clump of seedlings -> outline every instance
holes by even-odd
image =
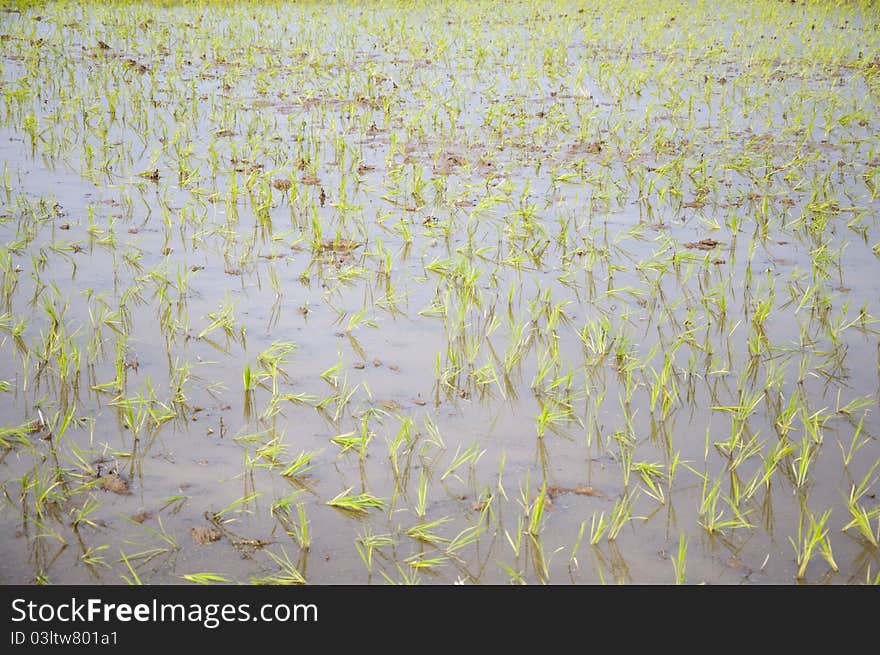
[[[385,3],[381,5],[204,2],[181,5],[61,2],[6,11],[0,28],[0,460],[0,553],[16,564],[6,583],[469,583],[879,583],[880,323],[880,38],[870,4],[755,1],[695,6],[682,0],[525,2]]]

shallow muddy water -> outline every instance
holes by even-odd
[[[880,419],[879,31],[871,9],[779,3],[510,3],[404,3],[379,9],[356,3],[166,6],[65,2],[0,13],[0,155],[4,175],[0,198],[0,482],[0,583],[412,583],[859,584],[878,582]]]

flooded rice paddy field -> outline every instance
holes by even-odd
[[[0,21],[0,483],[0,583],[546,583],[875,584],[880,580],[880,222],[880,33],[876,8],[862,2],[581,2],[213,3],[4,3]]]

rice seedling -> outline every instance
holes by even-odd
[[[128,585],[143,585],[143,583],[131,564],[128,558],[122,550],[120,550],[120,559],[125,565],[129,573],[128,575],[123,574],[121,577]]]
[[[682,585],[686,583],[686,566],[687,540],[684,535],[680,535],[677,553],[675,557],[671,559],[673,566],[675,577],[675,584]]]
[[[312,459],[319,453],[312,451],[302,451],[282,469],[281,476],[289,478],[295,478],[303,476],[315,467],[312,464]]]
[[[294,539],[301,549],[305,551],[309,551],[311,544],[311,539],[309,529],[309,523],[306,514],[304,503],[297,503],[297,521],[284,521],[288,532]]]
[[[433,545],[438,546],[448,543],[449,540],[438,535],[433,531],[438,527],[450,521],[449,517],[442,517],[433,521],[423,522],[410,527],[405,530],[406,535],[416,540]]]
[[[448,541],[445,547],[445,554],[461,562],[465,562],[456,553],[457,551],[476,545],[479,539],[482,530],[478,524],[464,529],[454,537]]]
[[[870,439],[866,437],[859,440],[864,422],[864,418],[862,418],[855,430],[849,446],[845,451],[843,445],[840,441],[839,444],[843,458],[843,465],[848,468],[855,454],[861,447],[870,442]]]
[[[665,504],[666,500],[665,494],[660,483],[663,477],[663,473],[664,465],[656,463],[637,462],[632,464],[632,470],[638,472],[644,485],[643,490],[649,496],[661,504]]]
[[[724,509],[719,507],[719,501],[722,500],[720,493],[721,480],[715,480],[710,489],[708,476],[703,478],[702,496],[699,513],[701,526],[710,534],[721,533],[729,529],[748,529],[754,527],[741,512],[738,504],[729,498],[724,498],[724,502],[733,514],[732,518],[724,519]]]
[[[230,579],[216,573],[210,572],[199,572],[197,573],[184,574],[180,577],[189,582],[202,585],[217,584],[227,584],[232,582]]]
[[[833,571],[837,571],[838,567],[833,558],[830,541],[825,524],[830,516],[831,512],[827,511],[818,519],[808,510],[804,510],[806,521],[802,517],[798,532],[797,542],[792,537],[790,540],[794,549],[798,566],[796,577],[800,579],[804,578],[814,550],[818,547],[821,554]]]
[[[297,585],[306,584],[306,580],[297,568],[292,562],[282,546],[280,555],[267,550],[265,552],[279,568],[278,572],[269,576],[252,579],[253,584],[285,585]]]
[[[419,575],[419,567],[412,567],[412,571],[408,571],[401,567],[400,562],[394,565],[399,576],[398,580],[393,579],[383,571],[379,572],[385,580],[387,584],[412,586],[421,584],[421,578]]]
[[[382,510],[385,506],[385,501],[370,494],[365,492],[357,494],[350,494],[351,488],[337,494],[338,495],[325,503],[331,506],[356,513],[366,513],[370,509],[377,508]]]
[[[372,574],[373,568],[373,555],[375,550],[379,548],[396,546],[399,542],[390,534],[373,534],[368,530],[356,539],[355,544],[359,554],[367,568],[368,572]]]
[[[864,496],[870,495],[870,489],[878,478],[871,479],[880,464],[880,462],[874,464],[858,485],[852,484],[847,503],[847,508],[852,518],[842,529],[844,532],[855,528],[860,535],[876,548],[880,542],[880,507],[866,510],[860,501]],[[877,518],[877,527],[873,528],[870,521]]]
[[[529,509],[528,516],[528,525],[527,534],[534,537],[540,534],[546,504],[547,494],[546,484],[541,486],[541,490]]]
[[[423,468],[419,475],[419,482],[416,508],[415,509],[416,515],[419,519],[423,519],[425,517],[427,509],[427,502],[428,480]]]
[[[189,496],[182,494],[178,494],[166,498],[162,500],[163,505],[159,508],[162,510],[169,508],[171,513],[176,513],[182,510],[184,505],[189,501]]]
[[[630,494],[626,494],[616,501],[610,513],[607,525],[607,530],[606,537],[608,541],[615,541],[623,527],[632,520],[632,506],[638,495],[637,491]],[[597,533],[601,530],[601,516],[600,518]]]
[[[610,519],[606,519],[604,511],[597,518],[595,513],[592,515],[590,529],[590,545],[595,546],[599,544],[607,531],[610,524]]]
[[[236,499],[218,511],[212,513],[212,517],[219,522],[228,522],[237,520],[230,515],[252,512],[248,507],[264,492],[252,492]]]
[[[280,555],[274,575],[250,549],[215,550],[214,573],[184,571],[192,545],[174,538],[206,518],[197,498],[212,498],[208,521],[238,546],[231,524],[263,537],[280,528],[306,556],[317,533],[337,541],[348,514],[310,510],[308,498],[355,512],[362,530],[354,548],[309,561],[309,581],[338,583],[360,556],[371,582],[559,582],[586,576],[579,545],[589,539],[600,581],[638,582],[667,574],[633,544],[665,542],[676,524],[675,582],[685,582],[686,547],[703,530],[700,576],[708,583],[730,580],[725,550],[734,540],[744,560],[766,557],[760,544],[790,540],[804,577],[818,555],[850,581],[874,581],[880,522],[872,502],[878,458],[878,306],[871,272],[878,262],[878,40],[869,4],[746,2],[682,8],[678,2],[512,2],[501,13],[487,2],[391,3],[369,13],[338,5],[208,2],[143,8],[109,1],[78,13],[71,4],[24,5],[4,14],[0,36],[0,130],[6,136],[0,186],[0,432],[2,549],[22,565],[13,582],[76,582],[80,574],[147,584],[154,580],[297,582],[305,564]],[[787,567],[776,557],[763,565],[760,582],[791,583]],[[833,525],[865,547],[830,551]],[[137,496],[150,505],[128,520],[107,521]],[[807,496],[824,499],[827,519],[804,510]],[[556,482],[602,494],[551,494]],[[388,525],[399,512],[413,512],[411,523]],[[319,457],[329,439],[338,457]]]
[[[485,452],[485,448],[481,451],[477,442],[462,451],[460,446],[458,446],[450,464],[446,471],[440,477],[441,482],[451,475],[456,475],[455,471],[465,464],[475,465]]]
[[[330,439],[331,442],[341,447],[341,453],[352,450],[363,453],[372,439],[373,434],[369,432],[365,433],[363,432],[359,434],[354,431],[344,433],[340,434]]]
[[[405,563],[416,571],[426,571],[431,572],[447,563],[448,560],[446,556],[442,555],[429,556],[424,553],[417,553],[403,560]]]
[[[230,337],[235,334],[234,304],[227,298],[216,312],[208,312],[208,317],[212,322],[197,335],[197,339],[202,339],[214,330],[222,328],[225,333]]]

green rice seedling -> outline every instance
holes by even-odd
[[[624,487],[628,489],[630,473],[634,470],[632,461],[635,444],[635,439],[633,435],[625,430],[616,430],[609,439],[609,443],[613,439],[618,445],[619,449],[616,458],[620,465],[623,478]]]
[[[791,463],[791,470],[796,487],[799,489],[804,489],[810,480],[810,467],[818,451],[818,447],[815,441],[805,434],[801,441],[799,450]]]
[[[85,548],[80,556],[80,560],[89,567],[94,567],[99,566],[107,568],[111,568],[111,566],[100,553],[110,548],[108,544],[102,544],[97,546]]]
[[[4,426],[0,427],[0,446],[9,451],[16,448],[28,449],[33,447],[28,437],[32,431],[33,425],[30,421],[18,426]]]
[[[685,563],[688,539],[682,533],[679,538],[679,543],[676,557],[671,559],[673,566],[675,577],[675,581],[677,585],[682,585],[686,583],[686,561]]]
[[[861,418],[855,430],[849,446],[845,451],[842,443],[838,442],[843,458],[843,464],[845,468],[849,467],[853,457],[858,450],[868,443],[870,443],[870,438],[868,437],[859,440],[864,422],[864,417]]]
[[[257,383],[257,379],[250,365],[251,364],[246,364],[243,373],[243,387],[246,394],[254,391]]]
[[[311,540],[309,530],[309,524],[306,515],[304,502],[297,503],[297,516],[298,520],[296,523],[290,522],[290,532],[297,543],[302,550],[307,551],[310,549]]]
[[[752,479],[747,485],[742,496],[746,499],[751,498],[758,488],[762,486],[769,489],[773,475],[777,470],[781,470],[784,465],[784,459],[795,451],[795,446],[784,440],[779,440],[772,452],[766,457],[762,457],[762,468],[757,471]]]
[[[660,480],[666,476],[663,475],[665,466],[658,463],[636,462],[632,464],[632,470],[638,472],[643,482],[647,488],[643,490],[652,498],[656,500],[661,504],[665,504],[665,496]]]
[[[566,422],[569,417],[569,413],[563,410],[559,410],[552,406],[556,404],[551,400],[543,398],[539,401],[541,405],[541,410],[536,418],[536,429],[538,438],[542,438],[548,426],[552,429],[556,424]]]
[[[356,513],[365,514],[371,508],[383,509],[386,503],[382,499],[365,492],[358,494],[350,494],[352,488],[348,488],[330,500],[326,502],[327,505]]]
[[[87,498],[81,508],[75,508],[72,513],[73,519],[71,523],[72,529],[77,533],[81,525],[95,528],[97,525],[94,520],[90,519],[89,516],[101,508],[101,504],[92,498]]]
[[[376,549],[386,547],[393,547],[399,543],[391,533],[375,535],[367,528],[365,533],[361,535],[356,539],[355,544],[358,552],[367,567],[368,572],[372,574],[373,568],[373,554]]]
[[[507,573],[510,578],[510,582],[521,585],[526,585],[527,583],[523,576],[522,572],[516,571],[503,562],[497,561],[498,565]]]
[[[184,574],[179,577],[189,582],[202,585],[217,584],[227,584],[232,582],[230,579],[216,573],[210,572],[197,572],[199,573]]]
[[[401,448],[404,446],[403,456],[408,458],[412,453],[411,447],[404,447],[405,440],[402,432],[398,431],[394,438],[388,440],[388,454],[392,472],[395,480],[395,484],[402,489],[406,488],[408,481],[408,475],[411,468],[407,465],[401,470],[400,459],[401,461]],[[425,485],[425,494],[428,488]],[[420,493],[421,491],[421,481],[420,483]]]
[[[295,394],[279,394],[277,398],[278,403],[287,402],[294,404],[310,406],[316,407],[318,404],[318,398],[316,395],[304,393],[299,393]]]
[[[546,505],[547,493],[547,485],[543,484],[537,497],[528,510],[528,527],[527,532],[530,536],[535,537],[540,534]]]
[[[763,450],[765,443],[758,440],[758,434],[754,434],[746,443],[740,442],[736,451],[730,460],[729,467],[731,471],[735,471],[745,462],[753,457],[758,456]]]
[[[270,509],[271,516],[289,516],[291,508],[299,495],[303,493],[303,489],[298,489],[278,499],[273,502]]]
[[[208,318],[211,319],[211,323],[197,335],[197,339],[202,339],[207,335],[220,327],[228,336],[233,337],[235,333],[234,303],[227,297],[221,305],[218,311],[208,313]]]
[[[344,453],[349,450],[355,450],[363,455],[367,447],[374,436],[372,432],[366,429],[366,424],[364,423],[363,429],[360,434],[353,431],[340,434],[330,439],[331,442],[342,447],[340,454]]]
[[[871,468],[858,485],[852,484],[847,503],[847,507],[852,518],[841,530],[846,531],[856,528],[859,534],[869,542],[875,549],[880,543],[880,506],[869,510],[865,509],[860,502],[864,496],[869,495],[871,488],[877,479],[872,477],[880,465],[879,459]],[[871,522],[874,518],[878,519],[876,529],[871,526]]]
[[[282,465],[281,459],[286,451],[286,446],[281,440],[281,435],[275,434],[269,441],[259,446],[256,451],[254,459],[260,463],[257,465],[271,470]]]
[[[126,556],[129,561],[138,562],[143,565],[159,557],[166,557],[175,552],[176,549],[170,549],[167,547],[152,547]]]
[[[426,416],[423,420],[423,429],[424,427],[423,437],[427,445],[437,450],[445,450],[446,446],[441,434],[440,428],[431,416]]]
[[[180,550],[180,545],[171,533],[165,527],[160,516],[157,516],[158,529],[143,525],[142,528],[146,533],[155,537],[165,545],[161,547],[153,549],[154,556],[162,554],[172,553]],[[132,559],[138,557],[138,555],[131,555]]]
[[[517,516],[517,526],[514,535],[511,535],[507,529],[504,529],[504,534],[517,560],[520,556],[523,540],[525,524],[522,516]]]
[[[341,353],[338,353],[338,362],[321,373],[319,376],[335,388],[338,386],[338,379],[336,375],[342,368],[342,357]]]
[[[716,480],[710,490],[708,477],[704,477],[703,481],[700,508],[699,512],[700,520],[699,524],[710,534],[721,533],[728,529],[747,528],[753,527],[740,512],[736,503],[731,502],[729,498],[725,498],[725,502],[734,513],[734,517],[729,519],[723,519],[724,510],[718,507],[718,503],[721,499],[720,492],[721,480]]]
[[[363,318],[367,311],[366,307],[361,310],[350,317],[345,329],[346,334],[352,332],[357,326],[363,322],[366,325],[373,327],[379,327],[374,321],[363,321]]]
[[[676,451],[667,467],[667,473],[666,480],[668,488],[672,488],[679,465],[687,465],[687,461],[681,460],[680,455],[681,455],[680,451]]]
[[[607,541],[615,541],[623,527],[632,520],[632,506],[638,495],[638,489],[632,493],[626,493],[615,502],[610,514],[607,526]]]
[[[877,547],[880,542],[880,511],[876,508],[870,511],[865,509],[850,497],[849,510],[853,519],[842,528],[844,531],[856,528],[859,534],[867,540],[872,546]],[[877,518],[877,527],[872,529],[871,520]]]
[[[576,569],[580,567],[577,559],[577,555],[586,530],[586,521],[581,522],[581,523],[578,535],[572,547],[569,557],[569,570]]]
[[[412,537],[413,539],[437,546],[447,543],[449,540],[434,533],[434,529],[450,521],[449,517],[445,516],[435,520],[423,522],[406,529],[405,533],[408,537]]]
[[[421,583],[421,579],[419,576],[419,569],[414,566],[411,572],[404,570],[398,562],[395,566],[400,579],[398,580],[394,580],[383,571],[379,572],[388,584],[413,586]]]
[[[448,563],[448,558],[444,555],[429,556],[424,553],[416,553],[403,561],[416,571],[432,571]]]
[[[798,566],[796,577],[800,580],[804,578],[814,550],[818,546],[823,557],[834,571],[838,571],[838,566],[833,559],[828,531],[824,526],[831,514],[831,510],[827,511],[818,519],[808,510],[804,509],[799,526],[797,540],[789,539],[794,549]],[[803,521],[805,513],[807,521]]]
[[[188,501],[190,497],[184,494],[172,495],[161,500],[162,504],[159,510],[159,512],[171,507],[170,513],[175,514],[180,512]]]
[[[486,451],[479,449],[479,444],[476,442],[462,452],[460,446],[458,446],[449,466],[441,476],[440,481],[444,480],[451,475],[464,464],[469,463],[474,466]]]
[[[416,515],[419,519],[423,519],[426,514],[428,478],[427,478],[424,467],[420,472],[419,477],[419,483],[416,508]]]
[[[223,523],[236,520],[228,515],[244,513],[250,513],[248,506],[256,499],[264,493],[262,492],[252,492],[237,499],[220,510],[211,514],[215,520]]]
[[[445,553],[459,561],[461,561],[455,553],[460,550],[476,544],[482,531],[481,525],[475,525],[464,529],[454,537],[448,541],[445,547]]]
[[[539,580],[542,584],[547,584],[549,577],[549,572],[547,560],[544,554],[543,545],[539,537],[533,535],[529,535],[529,547],[533,568]]]
[[[281,473],[282,477],[293,478],[297,478],[303,476],[315,467],[312,464],[312,460],[318,453],[315,451],[303,451],[285,466]]]
[[[759,404],[764,398],[765,392],[759,391],[749,394],[744,387],[740,395],[740,402],[738,405],[722,406],[712,406],[711,409],[718,411],[724,411],[732,413],[735,418],[738,422],[745,422],[753,413]]]
[[[297,490],[323,465],[305,438],[288,454],[278,421],[297,421],[303,435],[354,430],[332,467],[388,498],[387,511],[410,509],[426,524],[433,482],[470,472],[472,503],[454,501],[453,521],[472,514],[461,550],[381,548],[385,580],[554,582],[548,544],[531,538],[534,496],[504,525],[508,484],[520,485],[529,466],[522,445],[538,433],[536,459],[545,475],[579,476],[568,432],[583,426],[587,474],[606,474],[609,454],[625,495],[643,491],[659,505],[676,489],[679,523],[699,520],[720,537],[761,517],[734,545],[747,559],[759,545],[796,536],[780,478],[798,497],[834,498],[841,468],[855,489],[828,506],[864,548],[836,554],[847,580],[862,580],[878,519],[859,481],[876,458],[877,319],[862,264],[880,254],[873,212],[880,187],[874,94],[880,81],[872,16],[866,3],[724,4],[671,13],[614,1],[551,12],[547,2],[492,13],[484,3],[410,4],[402,11],[357,13],[306,3],[156,7],[119,13],[115,5],[92,4],[82,16],[63,3],[8,16],[0,44],[0,125],[10,137],[0,180],[0,395],[3,399],[0,458],[9,471],[0,496],[10,519],[20,517],[32,570],[23,577],[64,583],[82,552],[55,554],[71,531],[92,534],[100,515],[87,500],[128,502],[97,489],[113,457],[128,465],[144,498],[163,498],[187,461],[204,461],[193,435],[214,435],[209,470],[245,479],[244,496],[267,490],[283,472]],[[598,508],[592,519],[599,579],[625,583],[634,577],[610,536],[610,508]],[[171,547],[162,540],[111,563],[120,579],[148,581],[169,571],[156,560]],[[453,467],[474,437],[446,453],[446,431],[481,434],[479,450],[499,459],[498,479],[477,485],[477,457]],[[72,422],[63,437],[19,428],[39,407],[51,428],[73,407],[92,423]],[[292,536],[301,494],[272,493],[270,515]],[[335,368],[314,359],[340,336],[363,367],[352,384],[342,349]],[[306,347],[293,367],[291,354],[253,355],[293,330]],[[656,542],[663,525],[629,518],[634,537]],[[706,424],[702,471],[689,462],[702,445],[683,436]],[[370,458],[367,439],[385,435],[389,457]],[[119,542],[142,528],[125,520],[109,529]],[[828,435],[841,442],[841,461],[821,448]],[[369,360],[393,357],[402,367],[394,375]],[[192,509],[180,493],[160,513]],[[720,436],[704,409],[731,421]],[[402,407],[381,407],[372,396],[380,389]],[[218,551],[217,575],[230,577],[226,552]],[[397,413],[426,423],[389,427]],[[393,319],[372,332],[377,306]],[[583,520],[559,513],[560,530]],[[691,486],[677,464],[704,479]],[[779,582],[778,569],[762,569],[762,579]],[[504,561],[505,540],[515,547],[516,560]],[[65,42],[82,56],[62,57]],[[709,567],[707,583],[726,575]],[[277,49],[246,47],[260,39]],[[249,353],[245,336],[262,344]],[[195,307],[203,323],[190,329]]]
[[[806,432],[810,437],[814,444],[819,445],[823,444],[823,429],[825,424],[829,418],[825,408],[824,408],[808,416],[805,408],[802,414],[802,422]]]
[[[40,467],[34,467],[26,482],[22,479],[22,490],[27,489],[32,497],[36,518],[41,521],[53,515],[57,509],[66,499],[66,494],[63,487],[63,480],[60,475],[60,471],[55,472],[47,471]]]
[[[137,573],[132,566],[131,563],[125,553],[120,548],[120,561],[124,563],[130,575],[121,574],[121,577],[126,584],[131,585],[144,585]]]

